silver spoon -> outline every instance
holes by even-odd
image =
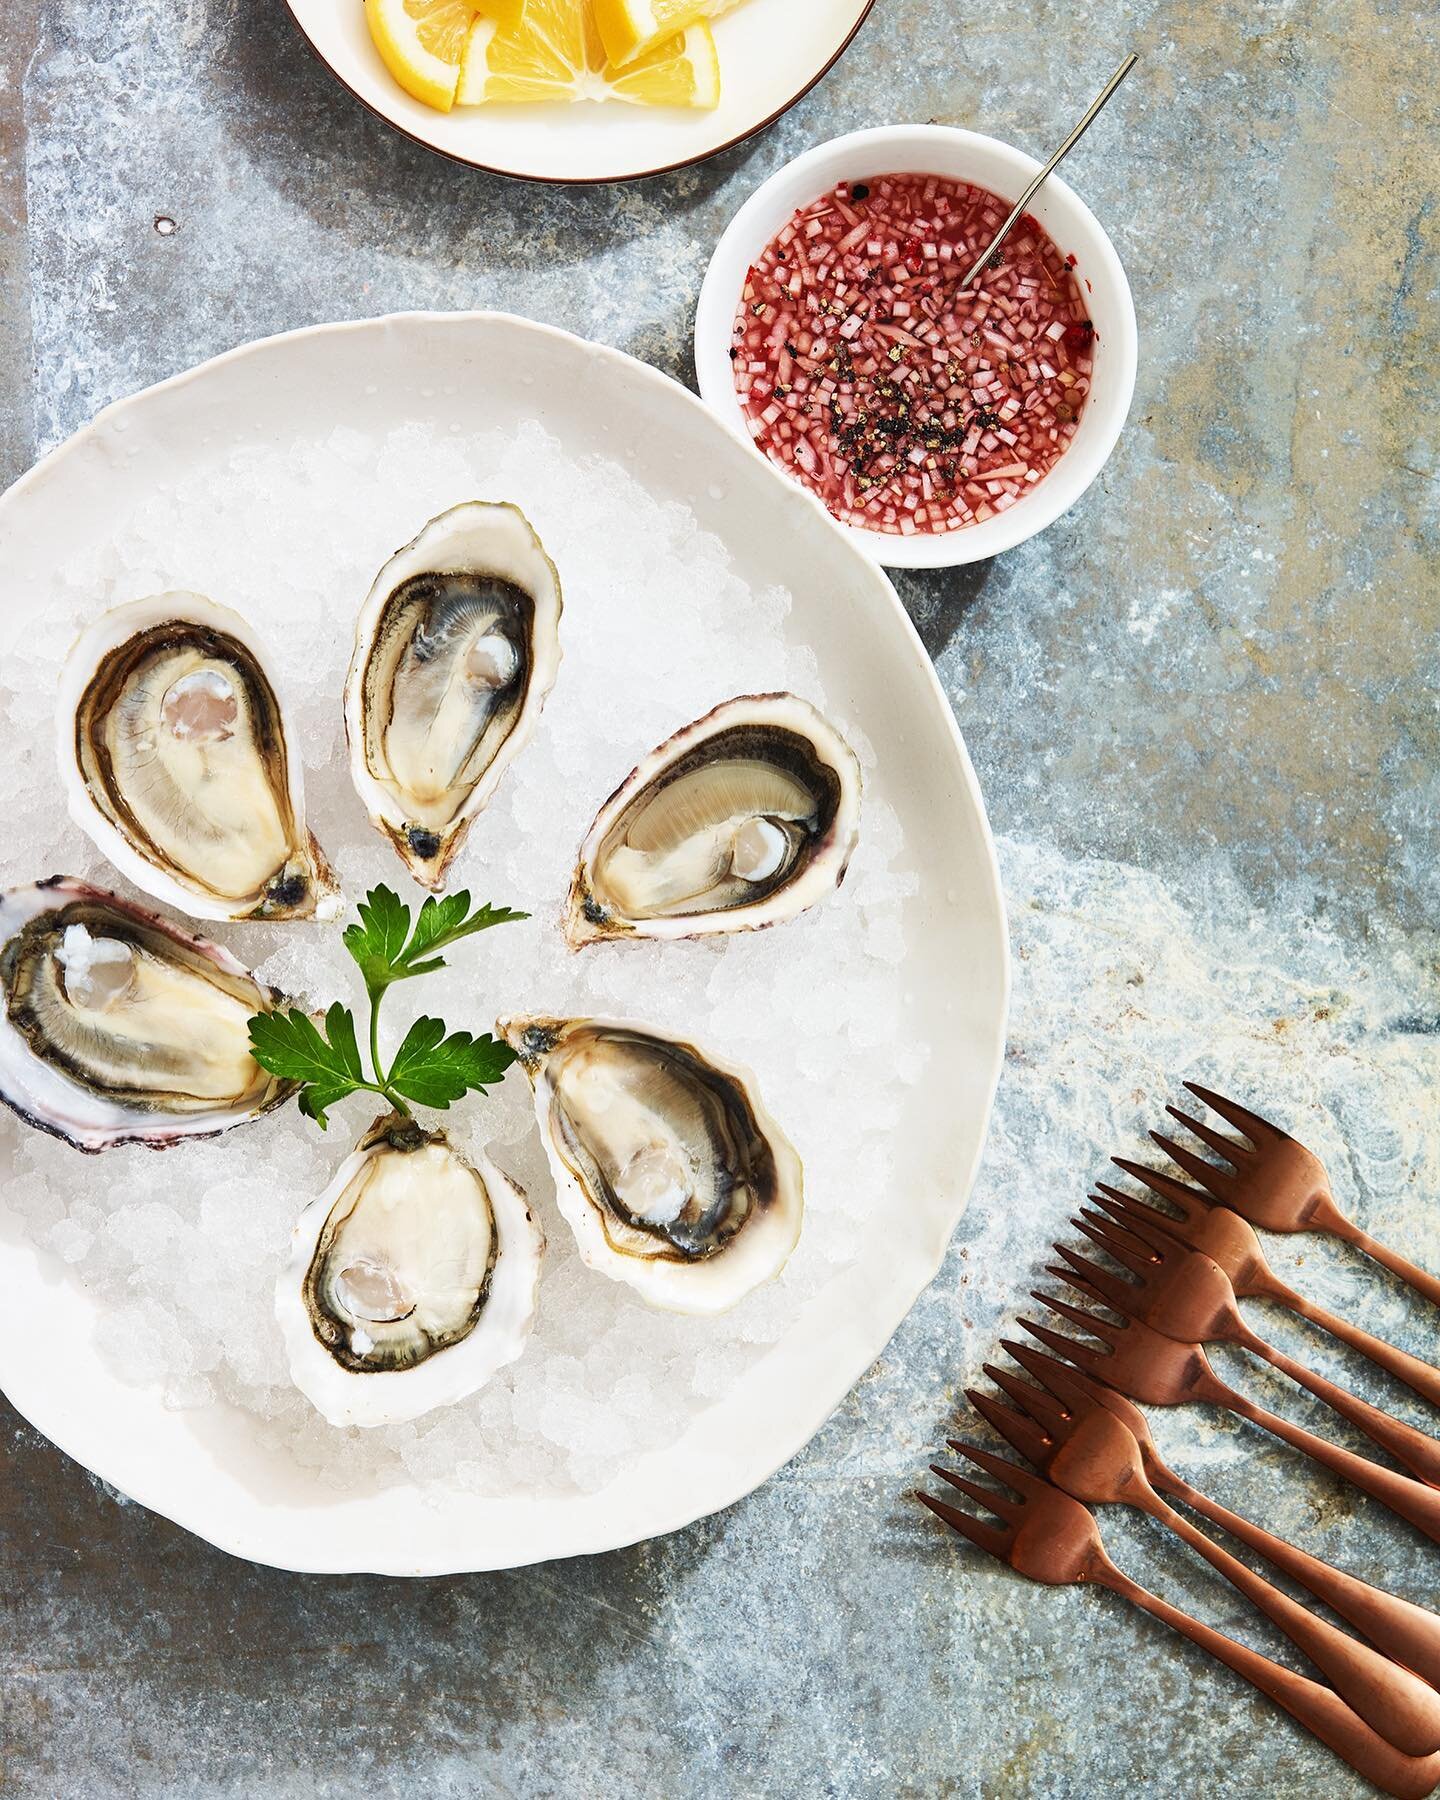
[[[970,286],[1025,211],[1037,190],[1082,136],[1138,60],[1137,53],[1131,53],[1122,63],[1065,140],[1027,186],[999,230],[958,286],[962,290]]]

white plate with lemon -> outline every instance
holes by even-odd
[[[657,174],[707,157],[760,130],[801,97],[839,57],[864,20],[874,0],[288,0],[293,15],[317,55],[357,98],[398,130],[454,160],[508,175],[555,182],[603,182]]]

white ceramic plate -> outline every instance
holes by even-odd
[[[293,16],[316,54],[361,102],[407,136],[455,160],[503,174],[554,182],[596,183],[655,175],[711,156],[762,129],[802,97],[836,61],[860,27],[874,0],[749,0],[714,26],[721,71],[721,101],[714,111],[640,108],[614,103],[458,108],[444,115],[412,98],[393,80],[374,49],[359,0],[287,0]]]
[[[35,1250],[4,1203],[4,1180],[22,1127],[7,1115],[0,1125],[0,1279],[11,1313],[0,1343],[0,1387],[38,1430],[121,1491],[235,1554],[297,1570],[432,1574],[495,1568],[611,1548],[675,1529],[744,1495],[800,1450],[875,1358],[940,1264],[979,1159],[1002,1052],[1008,981],[1006,930],[994,852],[976,779],[934,672],[889,583],[811,499],[730,435],[695,397],[643,363],[553,329],[499,314],[412,315],[314,328],[248,345],[108,409],[0,498],[0,560],[7,608],[43,583],[57,556],[112,540],[116,526],[156,488],[210,463],[219,476],[238,446],[288,446],[339,425],[378,438],[413,420],[473,430],[537,419],[573,453],[616,453],[659,497],[681,501],[726,544],[738,575],[752,585],[783,584],[794,594],[793,628],[817,653],[826,691],[876,748],[878,789],[899,814],[923,896],[906,911],[914,948],[903,972],[907,1033],[931,1049],[926,1081],[912,1088],[895,1135],[889,1192],[876,1196],[857,1259],[808,1301],[796,1325],[670,1447],[644,1456],[598,1493],[507,1500],[401,1486],[343,1497],[261,1443],[252,1416],[224,1407],[169,1412],[157,1393],[123,1384],[105,1363],[103,1309],[66,1268]],[[104,1182],[104,1160],[75,1157],[76,1188]]]

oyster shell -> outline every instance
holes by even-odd
[[[294,1092],[294,1085],[267,1074],[251,1057],[247,1025],[250,1015],[284,1003],[282,995],[256,981],[228,952],[135,904],[71,878],[53,878],[0,895],[0,986],[5,1010],[0,1022],[0,1098],[25,1120],[87,1152],[135,1141],[160,1149],[184,1137],[214,1135],[270,1110]]]
[[[334,917],[340,907],[334,875],[304,821],[303,782],[261,646],[240,615],[194,593],[167,593],[114,608],[81,636],[61,673],[58,710],[59,764],[71,816],[118,869],[150,894],[198,918],[216,919]]]
[[[571,885],[565,931],[572,948],[609,937],[671,938],[754,929],[793,917],[839,885],[857,840],[861,789],[860,767],[848,745],[812,705],[788,693],[740,696],[715,708],[652,751],[602,806],[582,846]]]
[[[530,738],[558,669],[561,590],[555,569],[524,514],[512,504],[475,501],[456,506],[438,517],[382,567],[360,614],[345,694],[345,716],[354,784],[376,827],[389,839],[415,880],[438,889],[476,814],[486,805],[505,769]]]
[[[276,1284],[276,1309],[296,1385],[332,1424],[364,1426],[401,1422],[471,1394],[521,1353],[533,1322],[543,1238],[520,1189],[485,1159],[474,1166],[452,1148],[443,1132],[425,1130],[412,1118],[391,1114],[377,1119],[326,1191],[305,1209],[293,1232],[291,1260]]]
[[[762,1106],[749,1071],[703,1054],[692,1046],[623,1020],[516,1017],[497,1026],[517,1054],[533,1085],[540,1132],[557,1186],[558,1202],[587,1265],[634,1288],[651,1304],[668,1310],[706,1315],[722,1312],[780,1271],[797,1242],[803,1218],[803,1177],[798,1155]]]

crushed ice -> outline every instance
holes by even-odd
[[[233,451],[221,487],[205,469],[152,496],[103,547],[76,550],[6,659],[7,829],[0,870],[7,887],[60,869],[123,888],[58,807],[49,710],[57,665],[95,609],[168,589],[194,589],[241,611],[267,640],[305,769],[309,819],[353,899],[378,879],[420,898],[365,819],[346,770],[340,696],[356,610],[381,562],[440,511],[468,497],[514,500],[525,510],[560,569],[565,591],[562,668],[535,739],[509,772],[458,861],[452,884],[536,915],[456,948],[448,975],[392,997],[391,1030],[423,1008],[476,1031],[509,1011],[627,1015],[694,1037],[756,1070],[762,1095],[806,1163],[807,1219],[799,1248],[781,1279],[717,1322],[652,1312],[627,1289],[583,1268],[555,1207],[522,1074],[443,1120],[461,1147],[486,1148],[536,1199],[548,1241],[537,1330],[523,1358],[472,1399],[407,1425],[350,1433],[325,1427],[288,1381],[271,1295],[298,1208],[323,1188],[372,1115],[359,1098],[334,1109],[324,1136],[292,1107],[223,1138],[157,1154],[129,1147],[92,1161],[5,1116],[15,1164],[5,1203],[92,1294],[102,1311],[105,1351],[125,1379],[159,1386],[173,1408],[227,1401],[253,1413],[262,1432],[336,1487],[433,1480],[492,1495],[599,1487],[638,1452],[672,1441],[794,1322],[799,1307],[849,1261],[852,1217],[885,1160],[886,1133],[904,1087],[920,1078],[924,1053],[902,1042],[895,968],[905,953],[904,911],[916,878],[900,871],[901,833],[894,812],[871,796],[842,895],[779,931],[700,943],[565,949],[557,923],[574,856],[595,809],[651,745],[732,694],[788,687],[830,712],[813,652],[786,639],[787,593],[749,590],[685,507],[652,498],[618,463],[572,460],[534,424],[466,439],[407,425],[380,442],[340,429],[314,443]],[[313,1001],[362,998],[336,929],[245,926],[215,932],[267,981]],[[869,769],[872,752],[843,716],[833,715]]]

